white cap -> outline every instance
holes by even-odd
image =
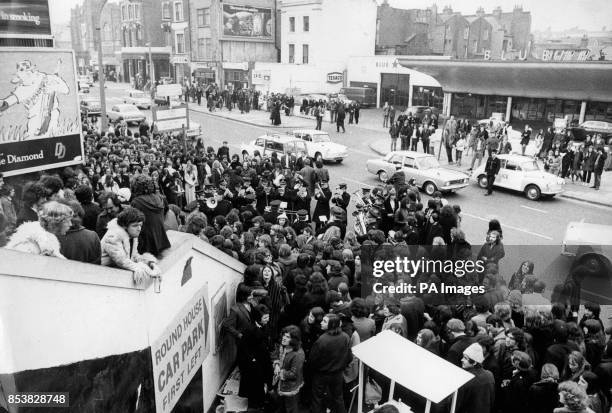
[[[480,364],[482,364],[484,360],[484,356],[482,346],[477,343],[473,343],[468,347],[464,350],[463,354],[469,358],[471,360]]]

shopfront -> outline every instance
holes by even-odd
[[[223,82],[225,86],[229,89],[236,89],[248,88],[249,84],[249,75],[248,62],[240,63],[223,62]]]
[[[441,84],[444,94],[444,105],[443,112],[448,115],[475,120],[489,118],[494,113],[503,113],[515,128],[528,124],[534,128],[543,128],[552,124],[554,119],[569,118],[572,123],[580,123],[587,120],[612,121],[612,90],[601,85],[608,85],[612,76],[612,64],[604,62],[491,62],[457,61],[446,62],[417,60],[401,58],[400,62],[402,66],[426,73],[434,78]]]
[[[144,47],[123,47],[121,53],[121,58],[123,69],[123,74],[125,81],[129,81],[133,86],[141,88],[147,84],[151,72],[150,65],[150,61],[153,60],[153,69],[155,80],[159,80],[164,77],[171,77],[171,68],[170,63],[171,47],[154,47],[150,48]]]
[[[378,55],[365,57],[351,57],[348,62],[347,69],[348,82],[350,86],[358,86],[367,85],[375,90],[377,94],[377,107],[381,107],[387,102],[399,109],[404,109],[409,106],[419,105],[436,107],[442,109],[443,96],[441,86],[435,79],[428,75],[403,66],[399,62],[399,58],[407,58],[407,56],[388,56]],[[431,57],[435,60],[448,61],[449,57]]]

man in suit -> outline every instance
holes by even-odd
[[[606,159],[606,155],[602,146],[597,146],[597,154],[595,159],[594,168],[594,175],[595,175],[593,188],[598,191],[601,183],[601,177],[603,172]]]
[[[499,172],[501,164],[499,158],[497,158],[497,149],[491,149],[491,156],[487,159],[485,168],[485,172],[487,177],[487,191],[484,196],[488,196],[492,194],[492,189],[496,176]]]
[[[233,337],[237,341],[241,340],[244,334],[248,332],[254,328],[254,323],[251,316],[251,305],[249,300],[252,296],[252,289],[243,283],[239,283],[237,288],[236,297],[236,304],[231,307],[229,315],[227,319],[223,321],[222,328]]]
[[[314,168],[312,168],[310,159],[306,159],[304,162],[305,166],[298,172],[302,178],[307,188],[309,196],[312,197],[314,194],[315,182],[316,176]]]
[[[221,147],[220,146],[217,153],[217,157],[220,161],[223,160],[224,155],[229,161],[230,157],[229,150],[229,146],[227,141],[223,141],[223,143]]]

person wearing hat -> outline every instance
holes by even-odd
[[[346,213],[343,209],[337,206],[333,206],[330,210],[330,219],[326,223],[322,224],[320,228],[316,231],[317,236],[325,233],[330,227],[334,226],[340,229],[341,238],[344,239],[346,232],[346,219],[347,221]]]
[[[310,211],[311,199],[308,190],[300,176],[301,175],[296,175],[296,180],[294,184],[293,195],[292,209],[297,211],[301,210],[305,210]]]
[[[280,200],[276,199],[272,201],[271,200],[269,210],[265,211],[264,211],[263,215],[262,215],[265,221],[274,224],[278,223],[277,222],[277,217],[280,215],[279,210],[281,202]]]
[[[491,156],[487,158],[485,169],[486,176],[487,180],[487,184],[485,196],[491,195],[493,186],[496,176],[499,172],[501,164],[499,159],[497,156],[497,149],[491,149]]]
[[[457,366],[461,366],[461,358],[464,350],[476,341],[474,337],[467,336],[465,333],[465,324],[460,319],[452,318],[447,323],[448,332],[452,343],[447,354],[447,360]]]
[[[257,198],[255,194],[253,193],[248,193],[246,194],[245,194],[243,199],[245,204],[240,209],[240,213],[247,212],[247,211],[251,213],[253,217],[258,216],[260,215],[258,211],[257,210]]]
[[[297,217],[296,221],[292,224],[292,227],[298,235],[302,233],[302,230],[306,227],[311,227],[311,223],[309,219],[308,212],[308,211],[304,209],[301,209],[297,211]]]
[[[331,203],[341,208],[346,212],[351,198],[347,191],[347,183],[340,183],[336,189],[332,198]]]
[[[317,189],[315,193],[316,205],[313,214],[313,220],[319,230],[329,219],[330,215],[330,200],[332,195],[327,181],[322,181],[317,185]]]
[[[479,343],[471,343],[462,353],[461,365],[463,369],[474,375],[474,377],[460,388],[457,395],[456,413],[490,413],[494,407],[495,395],[495,382],[493,374],[490,371],[483,369],[482,364],[484,360],[484,354],[483,349]]]
[[[270,205],[271,201],[276,198],[275,190],[273,187],[269,178],[269,172],[267,175],[264,173],[259,185],[256,190],[257,202],[257,209],[260,215],[264,213],[266,208]]]

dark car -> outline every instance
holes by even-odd
[[[594,121],[586,121],[579,125],[571,128],[570,129],[573,135],[576,140],[581,141],[585,140],[587,135],[595,136],[596,134],[600,134],[606,142],[610,143],[612,140],[612,123],[603,121]]]

